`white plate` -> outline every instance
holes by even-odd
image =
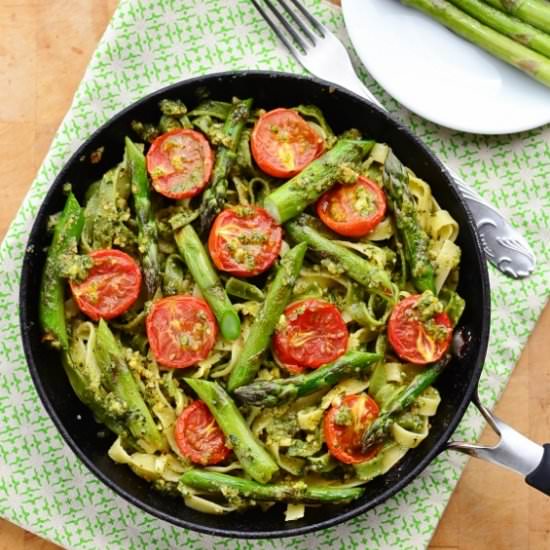
[[[495,58],[480,48],[457,36],[438,23],[418,11],[404,6],[397,0],[343,0],[342,5],[346,26],[352,42],[360,58],[369,72],[388,93],[410,110],[440,125],[463,131],[485,134],[503,134],[531,129],[550,122],[550,89]]]

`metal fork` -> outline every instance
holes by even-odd
[[[321,79],[342,86],[364,98],[386,112],[383,106],[361,81],[355,72],[346,48],[334,34],[311,14],[298,0],[250,0],[279,39],[300,64],[311,73]],[[447,167],[449,172],[471,212],[480,235],[488,260],[502,272],[514,278],[527,277],[535,268],[535,257],[528,243],[510,224],[500,212],[483,199],[454,172]]]

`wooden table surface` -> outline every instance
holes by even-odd
[[[0,150],[2,154],[0,166],[0,239],[4,235],[31,182],[68,107],[90,57],[109,20],[117,2],[110,0],[0,0]],[[429,548],[443,550],[491,550],[550,549],[550,500],[527,487],[520,476],[473,459],[468,465]],[[518,364],[503,398],[496,409],[498,415],[539,443],[550,440],[550,307],[548,305]],[[0,550],[50,550],[58,547],[0,519]]]

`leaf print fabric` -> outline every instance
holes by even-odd
[[[128,504],[95,478],[63,442],[40,402],[29,375],[20,340],[18,294],[20,270],[30,227],[50,183],[79,144],[115,113],[151,91],[192,76],[219,71],[245,69],[266,69],[304,73],[300,66],[286,53],[248,0],[122,0],[100,42],[48,154],[1,247],[0,260],[0,515],[65,547],[84,550],[203,549],[284,548],[290,550],[358,548],[404,550],[426,548],[464,466],[465,457],[444,452],[408,487],[375,509],[344,524],[317,533],[283,540],[242,541],[217,538],[174,527]],[[550,293],[550,126],[514,135],[492,137],[465,134],[439,127],[403,109],[381,89],[356,63],[365,82],[395,117],[411,128],[427,145],[487,199],[500,208],[528,239],[538,258],[537,271],[524,281],[512,281],[491,268],[492,302],[492,330],[488,356],[480,387],[482,401],[491,408],[498,399]],[[349,45],[340,11],[323,0],[307,0],[305,4]],[[479,414],[470,406],[455,437],[475,441],[484,426]]]

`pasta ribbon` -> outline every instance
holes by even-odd
[[[188,494],[184,496],[184,502],[186,506],[197,511],[214,515],[224,515],[239,509],[237,506],[223,505],[217,503],[195,494]]]
[[[436,210],[432,215],[429,224],[428,232],[434,241],[443,241],[447,240],[451,241],[455,241],[458,235],[459,228],[457,223],[446,210]]]
[[[158,455],[138,452],[131,454],[124,450],[120,437],[115,440],[108,452],[109,457],[114,461],[120,464],[126,464],[138,475],[149,481],[160,479],[168,481],[177,482],[186,468],[180,461],[170,454],[166,454]]]
[[[388,240],[394,235],[395,231],[393,224],[390,217],[386,217],[383,221],[378,224],[373,231],[372,231],[364,238],[374,242]]]
[[[435,260],[435,285],[436,291],[438,294],[445,282],[448,278],[452,270],[456,268],[459,265],[461,256],[461,250],[455,243],[449,240],[445,240],[440,249]]]
[[[423,230],[428,232],[431,221],[431,216],[433,209],[433,203],[431,190],[428,184],[419,178],[417,178],[409,169],[409,188],[415,200],[417,207],[417,218]]]
[[[381,451],[373,458],[365,462],[353,466],[358,479],[362,483],[384,474],[388,471],[402,459],[409,449],[400,445],[392,441],[385,444]]]
[[[369,381],[356,378],[348,378],[339,383],[322,398],[320,408],[324,410],[329,408],[336,399],[341,398],[348,395],[360,393],[366,390],[369,386]]]
[[[414,406],[415,410],[417,414],[425,416],[434,416],[441,401],[440,395],[437,389],[433,387],[428,387],[417,399]]]
[[[429,425],[427,417],[423,417],[423,422],[422,429],[418,432],[407,429],[403,427],[397,422],[392,424],[391,432],[394,439],[401,447],[410,448],[414,448],[418,446],[422,440],[428,436]]]

